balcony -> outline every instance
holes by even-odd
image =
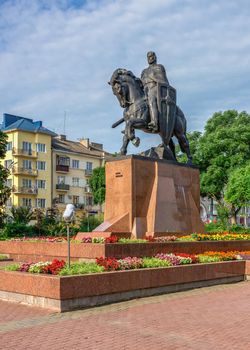
[[[38,189],[34,187],[19,187],[13,186],[12,191],[13,193],[18,194],[24,194],[33,195],[37,195],[38,191]]]
[[[93,170],[91,169],[86,169],[84,170],[85,172],[85,176],[92,176],[93,172]]]
[[[15,156],[29,157],[33,158],[37,158],[37,153],[36,151],[21,149],[16,148],[12,148],[12,155]]]
[[[60,184],[56,184],[56,189],[60,191],[68,191],[70,189],[70,185],[62,183]]]
[[[64,165],[56,164],[56,170],[57,172],[61,172],[66,173],[64,172],[69,172],[69,166],[68,165]]]
[[[21,167],[15,167],[12,169],[12,173],[15,175],[20,175],[33,176],[37,176],[38,174],[38,170],[34,169],[30,169]]]

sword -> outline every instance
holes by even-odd
[[[118,126],[124,122],[126,120],[123,118],[119,119],[118,121],[113,124],[112,123],[112,128],[114,128]]]

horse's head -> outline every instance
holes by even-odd
[[[124,108],[129,107],[134,101],[132,100],[134,100],[133,96],[129,96],[136,90],[134,89],[138,89],[138,80],[131,71],[129,71],[125,69],[116,69],[112,75],[109,83],[111,86],[114,94],[117,98],[119,102],[121,107]]]

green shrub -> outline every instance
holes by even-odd
[[[6,224],[0,236],[0,239],[7,239],[17,237],[31,237],[37,234],[34,232],[34,228],[33,226],[29,226],[25,224],[19,223],[8,223],[10,224]]]
[[[87,217],[84,217],[81,221],[79,230],[83,232],[90,232],[92,231],[103,222],[103,217],[101,216],[91,216]]]
[[[102,266],[100,266],[95,263],[92,263],[83,262],[79,263],[72,263],[69,269],[67,265],[59,272],[59,275],[65,276],[66,275],[75,275],[82,274],[99,273],[104,271],[104,267]]]
[[[220,223],[222,222],[212,222],[210,223],[205,224],[205,229],[207,232],[211,232],[218,233],[227,231],[228,232],[246,233],[250,233],[250,228],[244,227],[246,226],[236,225],[228,225],[226,229],[225,226]]]
[[[13,218],[14,223],[19,224],[28,224],[32,218],[33,213],[31,208],[27,207],[14,207],[14,205],[11,209],[11,213]]]

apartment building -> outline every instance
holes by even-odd
[[[59,135],[53,138],[52,142],[53,170],[53,203],[59,207],[64,207],[68,203],[73,203],[78,208],[83,208],[89,211],[91,210],[100,211],[100,207],[94,205],[92,195],[89,184],[89,180],[93,172],[94,168],[104,165],[104,161],[107,154],[103,149],[103,145],[101,144],[90,142],[89,139],[83,139],[78,142],[67,140],[66,135]]]
[[[44,127],[41,121],[34,121],[31,119],[9,114],[3,114],[3,122],[0,126],[0,129],[8,135],[7,153],[4,160],[1,160],[5,167],[10,168],[10,174],[6,183],[12,188],[12,192],[8,202],[8,206],[21,206],[42,208],[51,207],[52,203],[52,198],[51,194],[52,190],[51,174],[52,162],[52,151],[51,153],[52,137],[57,135]]]
[[[0,161],[11,171],[6,184],[13,190],[6,206],[21,206],[44,209],[54,207],[63,210],[68,203],[72,203],[78,208],[88,211],[100,211],[102,208],[93,204],[93,196],[90,189],[89,180],[94,168],[104,165],[105,157],[110,155],[103,150],[103,144],[90,142],[89,139],[83,139],[78,142],[67,140],[66,135],[58,135],[44,127],[41,121],[34,121],[31,119],[9,114],[3,114],[3,124],[0,124],[0,129],[8,135],[8,141],[5,159]]]

